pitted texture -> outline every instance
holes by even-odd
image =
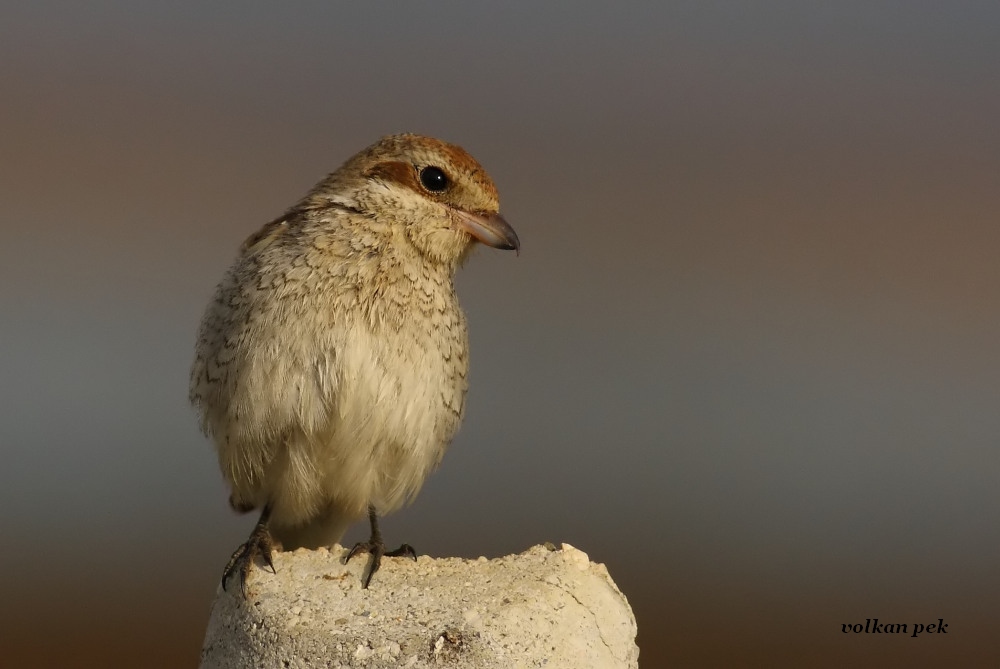
[[[360,564],[342,562],[344,548],[276,554],[277,574],[255,569],[249,585],[250,599],[219,591],[214,604],[202,652],[201,669],[226,669],[240,667],[352,668],[408,667],[412,669],[442,666],[474,668],[633,669],[638,666],[635,619],[627,601],[602,565],[590,562],[585,553],[564,543],[561,548],[537,546],[523,553],[491,560],[437,559],[421,556],[417,562],[396,558],[367,591],[359,586]]]

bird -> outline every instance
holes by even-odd
[[[441,460],[462,420],[468,386],[469,354],[467,322],[455,292],[454,277],[477,244],[520,252],[520,238],[500,213],[496,185],[481,165],[462,147],[415,133],[383,136],[319,182],[293,206],[246,239],[207,306],[198,333],[188,392],[204,433],[214,442],[220,468],[230,492],[229,505],[239,513],[261,512],[249,538],[235,550],[222,575],[222,588],[237,573],[243,594],[257,556],[273,571],[272,551],[329,547],[339,542],[348,527],[368,515],[370,540],[356,543],[346,557],[369,553],[361,585],[367,589],[384,556],[417,556],[408,544],[387,552],[377,519],[409,503]]]

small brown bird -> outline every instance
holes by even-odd
[[[209,304],[200,326],[189,396],[200,415],[202,428],[215,442],[222,472],[231,490],[230,505],[241,513],[260,508],[261,516],[247,541],[235,551],[223,575],[223,584],[238,569],[243,590],[254,558],[260,554],[269,566],[276,540],[285,549],[327,547],[339,541],[349,525],[368,514],[372,538],[355,546],[347,557],[366,551],[373,557],[362,584],[367,587],[383,555],[416,555],[408,545],[386,553],[376,519],[410,501],[442,457],[460,424],[467,389],[468,343],[466,323],[452,280],[476,241],[500,249],[520,249],[517,235],[500,215],[495,185],[480,165],[462,148],[428,137],[406,134],[386,137],[356,155],[314,187],[299,203],[247,239]]]

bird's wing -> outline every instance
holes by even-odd
[[[255,253],[261,251],[287,232],[289,228],[289,216],[284,215],[266,224],[247,238],[243,243],[240,248],[241,253]]]

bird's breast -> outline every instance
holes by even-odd
[[[373,465],[374,476],[370,483],[372,501],[383,511],[397,507],[414,495],[426,477],[439,462],[460,424],[466,394],[468,365],[466,324],[453,293],[437,295],[416,287],[411,293],[405,313],[397,313],[400,302],[383,292],[376,303],[361,311],[366,315],[350,324],[339,355],[336,442]]]
[[[345,419],[353,415],[363,416],[373,410],[385,424],[408,434],[422,434],[427,439],[449,441],[463,412],[468,364],[466,327],[463,315],[452,298],[435,296],[427,299],[435,308],[428,310],[418,308],[398,317],[379,312],[385,305],[375,307],[368,311],[368,317],[354,324],[348,331],[342,358],[341,379],[342,414]],[[441,299],[441,308],[433,303]],[[369,406],[358,406],[359,401]]]

